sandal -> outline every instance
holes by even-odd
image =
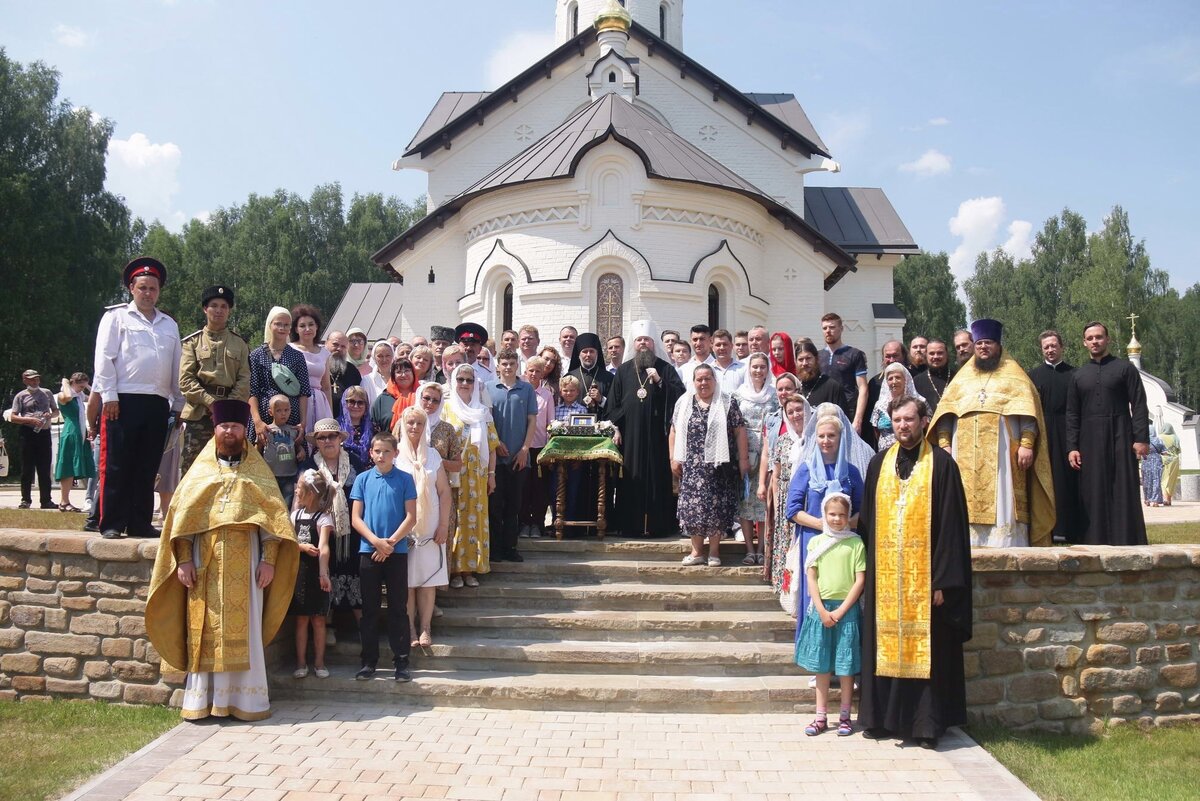
[[[748,552],[741,562],[742,565],[749,566],[754,566],[756,563],[756,558],[754,552]]]
[[[450,588],[457,589],[464,587],[464,581],[461,576],[454,576],[450,579],[449,586]]]
[[[839,737],[852,735],[853,731],[852,721],[849,717],[840,717],[836,733]]]
[[[69,503],[59,504],[58,507],[59,511],[63,512],[76,513],[81,513],[82,510]]]
[[[309,670],[307,666],[302,667],[297,669],[293,672],[293,679],[303,679],[308,676]]]
[[[804,729],[804,733],[808,736],[816,736],[828,730],[828,721],[824,718],[817,718]]]
[[[474,575],[468,575],[463,581],[465,586],[473,588],[479,587],[479,582]]]
[[[765,561],[765,553],[760,552],[755,555],[756,565],[764,565]]]

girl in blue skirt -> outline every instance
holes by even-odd
[[[804,731],[812,737],[829,729],[827,713],[831,675],[838,675],[840,684],[840,709],[837,735],[846,736],[852,734],[851,709],[854,676],[860,671],[860,609],[858,602],[865,584],[866,555],[864,543],[849,527],[851,499],[842,492],[831,492],[822,501],[823,533],[811,539],[804,563],[810,600],[796,645],[796,661],[799,666],[816,674],[816,718]]]

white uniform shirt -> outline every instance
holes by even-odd
[[[127,305],[108,310],[102,318],[99,326],[95,352],[93,385],[105,403],[118,401],[118,394],[153,394],[167,399],[176,414],[183,409],[184,401],[178,383],[181,355],[181,339],[175,319],[157,309],[153,320],[148,320],[131,300]]]
[[[731,395],[745,382],[747,374],[746,363],[735,359],[731,363],[728,367],[722,367],[715,359],[710,363],[715,375],[719,381],[722,393],[727,396]]]

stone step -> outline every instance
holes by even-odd
[[[764,611],[779,607],[775,593],[768,585],[736,584],[650,584],[639,582],[615,582],[603,584],[582,581],[499,583],[490,581],[485,577],[479,587],[439,591],[436,603],[444,609],[487,606],[495,609],[572,610],[750,611]]]
[[[711,582],[715,584],[762,584],[762,567],[741,566],[738,560],[726,559],[720,567],[694,566],[685,567],[676,560],[645,560],[610,554],[578,554],[530,553],[524,562],[492,562],[490,575],[503,582],[510,583],[525,580],[578,582],[585,579],[593,583],[641,581],[658,584],[693,584],[699,582]]]
[[[542,538],[520,538],[518,548],[523,553],[605,554],[647,560],[679,561],[686,554],[690,552],[690,542],[687,538],[676,537],[655,539],[611,538],[600,540],[591,537],[558,541],[552,537]],[[744,557],[746,550],[744,543],[728,538],[722,540],[721,549],[723,560],[728,555],[736,563]]]
[[[561,639],[636,642],[664,640],[770,642],[794,642],[795,621],[776,607],[775,611],[707,611],[703,612],[648,610],[581,610],[565,612],[505,610],[489,607],[446,607],[443,616],[434,621],[434,631],[452,636],[467,635],[479,638],[517,638],[535,640],[554,640]]]
[[[492,639],[457,636],[438,637],[432,647],[412,649],[411,660],[415,669],[486,671],[497,673],[540,673],[725,676],[757,676],[798,675],[803,673],[794,663],[794,648],[791,642],[658,641],[618,642],[587,640],[564,640]],[[327,663],[358,666],[361,649],[356,641],[341,641],[327,650]],[[380,640],[380,664],[390,664],[393,657],[384,637]]]
[[[292,679],[290,671],[277,670],[269,674],[270,696],[275,699],[339,701],[343,700],[370,701],[384,709],[391,705],[456,706],[549,710],[706,712],[715,713],[780,712],[805,712],[813,710],[815,696],[805,676],[721,677],[667,675],[618,675],[603,673],[585,675],[554,673],[507,675],[484,671],[414,669],[412,683],[396,683],[391,670],[381,661],[381,668],[371,680],[357,681],[352,678],[358,666],[330,665],[330,678]]]

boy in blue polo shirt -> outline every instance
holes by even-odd
[[[490,559],[494,562],[508,561],[523,562],[523,558],[517,551],[519,524],[519,512],[524,493],[524,485],[530,473],[530,447],[535,430],[537,410],[535,391],[531,385],[517,376],[518,357],[515,351],[508,349],[499,351],[496,360],[498,379],[488,383],[487,388],[492,400],[493,421],[500,441],[496,449],[495,490],[489,498],[490,534],[491,538]]]
[[[387,631],[394,662],[396,682],[411,681],[409,665],[410,637],[407,609],[407,564],[408,536],[416,521],[416,487],[411,475],[395,467],[393,463],[397,455],[397,441],[392,434],[384,432],[375,435],[371,442],[371,457],[376,467],[356,477],[351,491],[353,528],[360,536],[360,559],[359,572],[362,598],[361,641],[361,667],[354,678],[361,680],[369,679],[375,672],[379,654],[378,619],[382,604],[382,586],[387,586]]]

